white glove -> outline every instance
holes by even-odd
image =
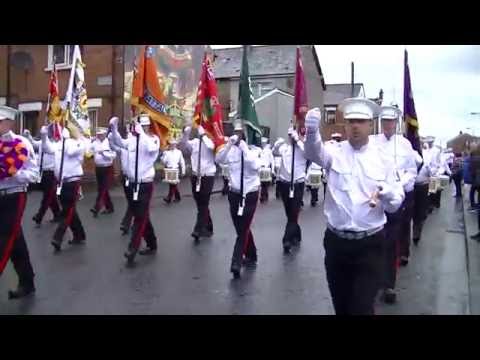
[[[70,134],[69,130],[65,127],[64,129],[63,127],[62,133],[62,137],[66,139],[69,139],[70,138]]]
[[[191,128],[192,127],[188,126],[184,128],[183,133],[186,134],[190,134],[191,130]]]
[[[203,136],[205,133],[205,132],[204,128],[200,125],[198,127],[198,132],[199,136]]]
[[[297,131],[292,128],[289,128],[288,134],[296,143],[299,139],[299,137]]]
[[[40,132],[41,136],[43,137],[47,135],[48,133],[48,127],[44,125],[44,126],[41,127]]]
[[[249,149],[248,146],[244,140],[241,140],[239,144],[239,148],[245,153],[247,153]]]
[[[112,117],[109,122],[109,125],[112,127],[117,128],[118,126],[119,118],[117,117]]]
[[[143,128],[140,123],[136,122],[135,124],[135,128],[134,128],[136,133],[139,134],[143,134],[144,132]]]
[[[278,146],[280,144],[285,143],[285,140],[283,138],[279,138],[279,140],[278,138],[274,144],[274,147]]]
[[[313,108],[307,112],[305,119],[305,126],[308,132],[317,132],[319,128],[319,126],[321,119],[321,113],[319,109],[320,108]]]
[[[229,144],[231,145],[235,145],[237,142],[239,137],[237,136],[239,135],[232,135],[229,139]]]

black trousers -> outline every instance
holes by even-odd
[[[284,235],[282,241],[283,244],[290,245],[297,241],[301,241],[301,229],[298,223],[298,220],[304,193],[304,183],[298,183],[294,184],[294,197],[292,198],[289,197],[290,191],[290,183],[286,182],[280,180],[277,185],[279,187],[287,218],[287,223],[285,229]]]
[[[177,200],[180,200],[181,198],[178,188],[177,184],[169,184],[169,192],[167,197],[170,201],[173,197]]]
[[[113,211],[114,209],[113,204],[110,197],[109,189],[113,180],[113,166],[105,167],[100,167],[96,166],[96,176],[98,189],[97,196],[94,208],[97,212],[101,210],[105,206],[106,210]]]
[[[405,194],[405,199],[402,205],[403,212],[402,215],[400,233],[400,251],[399,256],[403,256],[408,258],[410,255],[410,246],[412,234],[411,227],[415,206],[415,197],[414,190],[410,191]]]
[[[385,225],[385,250],[384,265],[385,263],[384,272],[384,288],[391,289],[395,288],[398,265],[398,261],[400,254],[401,231],[402,227],[403,208],[401,206],[394,214],[387,213],[387,222]]]
[[[135,187],[135,184],[129,184],[130,190],[128,195],[131,195],[130,202],[134,220],[129,248],[131,250],[137,251],[140,246],[142,238],[144,238],[148,248],[153,249],[157,249],[157,239],[149,215],[150,204],[153,193],[153,182],[151,183],[146,183],[140,184],[137,201],[133,199],[133,195]]]
[[[470,202],[470,206],[473,208],[474,207],[478,204],[479,195],[478,194],[480,190],[480,187],[473,185],[471,185],[469,195]],[[475,193],[477,193],[477,203],[475,200]]]
[[[413,222],[413,239],[420,239],[424,223],[426,219],[429,206],[428,189],[429,185],[428,184],[414,184],[414,195]]]
[[[194,231],[201,234],[208,233],[213,233],[213,224],[210,213],[209,209],[209,205],[211,193],[214,185],[215,176],[203,176],[201,179],[200,191],[196,192],[197,175],[192,175],[191,179],[192,189],[193,196],[197,207],[197,215],[196,222],[194,227]]]
[[[127,203],[127,207],[124,215],[121,222],[121,227],[127,230],[130,229],[132,223],[133,213],[131,209],[132,193],[132,189],[131,187],[126,185],[127,178],[124,174],[122,177],[122,184],[125,196]]]
[[[257,252],[253,235],[251,231],[251,225],[256,209],[259,195],[258,191],[246,194],[244,210],[242,216],[238,216],[238,209],[241,204],[242,198],[241,194],[232,192],[230,190],[228,197],[231,217],[237,234],[232,257],[232,263],[240,266],[244,255],[250,258],[256,258]]]
[[[60,213],[60,208],[56,194],[56,181],[54,171],[50,170],[43,171],[40,186],[42,193],[42,199],[40,205],[40,207],[37,212],[36,217],[41,221],[49,208],[50,208],[55,218],[59,217]]]
[[[311,203],[318,202],[318,194],[319,188],[311,187],[313,186],[308,186],[309,190],[310,190],[311,198]]]
[[[270,183],[268,182],[261,182],[261,191],[260,200],[261,202],[268,201],[269,196],[268,191],[268,187],[269,189]]]
[[[457,172],[457,173],[452,175],[451,178],[454,182],[456,190],[456,197],[462,197],[462,182],[463,176],[462,172]]]
[[[223,177],[223,182],[222,195],[227,195],[229,191],[229,181],[228,177]]]
[[[23,215],[26,203],[27,193],[14,193],[16,194],[5,195],[0,197],[0,277],[3,272],[9,259],[12,261],[15,270],[19,278],[19,285],[28,287],[33,285],[34,274],[29,255],[28,249],[24,237],[21,225]]]
[[[62,208],[60,218],[61,218],[53,237],[57,243],[62,243],[64,235],[67,229],[70,228],[73,234],[74,239],[86,239],[86,235],[81,221],[76,209],[76,204],[79,197],[80,181],[75,181],[73,182],[63,183],[60,197],[60,201]]]
[[[384,260],[384,248],[385,234],[383,230],[371,236],[361,239],[350,240],[341,238],[327,228],[324,239],[326,274],[336,315],[374,315],[374,303],[376,295],[381,286]]]

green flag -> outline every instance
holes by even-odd
[[[239,96],[238,109],[237,113],[239,117],[243,122],[243,125],[246,126],[246,131],[247,143],[252,145],[261,146],[261,141],[262,131],[259,124],[256,113],[253,94],[251,88],[247,56],[247,47],[243,46],[243,52],[242,65],[240,77],[239,90]]]

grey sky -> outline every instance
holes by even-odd
[[[403,108],[403,61],[404,48],[408,50],[413,93],[420,126],[420,135],[435,135],[442,143],[458,134],[459,130],[473,132],[480,136],[480,115],[470,115],[471,112],[480,112],[480,46],[442,45],[315,45],[327,84],[350,82],[350,62],[355,61],[355,81],[364,83],[366,97],[376,97],[380,89],[384,89],[384,104],[389,104],[393,99]],[[213,45],[213,48],[228,47],[224,45]]]

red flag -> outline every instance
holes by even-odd
[[[308,105],[306,83],[302,60],[301,59],[301,52],[299,47],[297,47],[296,52],[296,71],[295,80],[294,103],[294,116],[297,127],[303,136],[305,132],[305,116],[308,110]]]
[[[49,86],[49,91],[47,109],[47,118],[50,123],[50,126],[53,126],[53,136],[55,140],[60,140],[61,136],[61,125],[60,125],[64,118],[65,112],[62,107],[59,97],[58,84],[57,72],[55,64],[54,65],[50,75]]]
[[[198,87],[197,98],[193,120],[195,126],[201,125],[205,130],[208,136],[212,138],[215,145],[215,150],[216,152],[222,148],[225,144],[222,120],[222,110],[218,98],[217,87],[211,64],[209,57],[205,54],[202,66],[202,70]]]
[[[171,124],[171,120],[166,111],[165,99],[158,79],[157,70],[153,53],[153,48],[150,46],[145,46],[138,60],[137,66],[135,67],[131,98],[131,105],[139,112],[147,113],[152,120],[152,130],[160,139],[162,149],[166,148]]]

